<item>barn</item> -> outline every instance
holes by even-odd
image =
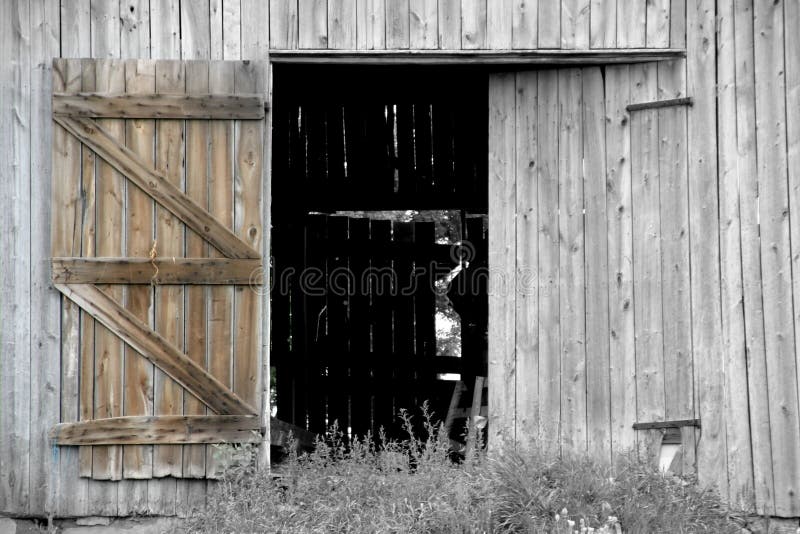
[[[394,412],[431,399],[446,411],[456,374],[469,386],[487,377],[488,448],[533,442],[559,449],[585,450],[606,459],[631,448],[656,462],[667,443],[677,450],[671,467],[718,491],[733,505],[758,515],[800,518],[800,273],[800,93],[800,3],[791,0],[9,0],[0,2],[0,428],[0,513],[17,517],[184,516],[200,505],[226,461],[224,444],[252,443],[266,466],[288,431],[315,433],[334,421],[356,434],[391,424]],[[427,289],[457,264],[483,282],[450,300],[461,326],[459,355],[439,351],[436,328],[441,301]],[[407,292],[351,291],[363,269],[385,269],[424,283]],[[454,235],[441,236],[445,218]]]

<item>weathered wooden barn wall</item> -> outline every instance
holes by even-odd
[[[55,57],[213,59],[267,59],[269,48],[408,49],[687,47],[688,60],[669,66],[607,68],[602,83],[597,69],[507,76],[493,91],[493,112],[498,114],[493,160],[503,170],[490,175],[495,228],[491,238],[507,244],[492,262],[511,273],[532,262],[547,268],[536,279],[552,285],[550,300],[518,298],[492,302],[492,327],[494,376],[510,379],[510,389],[491,388],[494,411],[521,435],[556,423],[574,443],[609,453],[638,439],[630,425],[639,417],[676,416],[691,390],[691,408],[704,424],[697,437],[697,467],[702,480],[719,484],[735,501],[773,515],[800,516],[800,427],[797,404],[797,267],[798,217],[792,217],[800,189],[800,127],[796,112],[800,105],[800,11],[797,1],[714,0],[567,0],[559,1],[429,0],[7,0],[0,7],[0,281],[0,512],[18,515],[184,514],[205,499],[206,483],[172,479],[106,482],[78,478],[77,450],[50,448],[45,432],[61,418],[60,397],[77,379],[78,370],[58,366],[63,334],[59,296],[50,283],[51,60]],[[670,205],[681,212],[659,214],[662,260],[635,264],[630,252],[649,243],[634,240],[635,213],[618,207],[634,206],[634,161],[649,161],[653,173],[672,160],[652,157],[664,135],[653,136],[653,124],[662,124],[662,111],[635,119],[621,109],[627,98],[666,98],[679,92],[695,98],[695,106],[685,114],[685,166],[666,176],[680,179],[689,201]],[[531,168],[528,152],[552,147],[589,144],[609,183],[568,190],[563,200],[558,195],[562,178],[587,168],[586,178],[601,179],[603,172],[548,152]],[[599,138],[560,128],[555,108],[533,116],[530,109],[580,94],[584,104],[562,103],[577,125],[604,136],[605,147],[593,145]],[[561,338],[554,337],[559,326],[571,336],[566,363],[575,367],[568,397],[541,373],[562,371]],[[564,226],[585,259],[578,261],[553,230],[521,215],[535,207],[536,218]],[[636,293],[643,291],[661,292],[661,331],[655,305],[636,308]],[[632,122],[649,133],[640,160],[633,159]],[[693,360],[691,377],[668,374],[667,361]],[[585,281],[583,295],[560,281],[561,255],[569,275]],[[692,261],[673,273],[665,260],[689,255]],[[639,313],[657,329],[639,338]],[[671,155],[682,137],[679,128],[663,147]],[[580,350],[593,354],[596,346],[600,356],[581,365]],[[604,116],[585,103],[598,102],[602,85]],[[529,181],[548,168],[553,171],[534,188]],[[641,202],[653,202],[656,191],[641,189]],[[521,121],[532,116],[542,117],[535,130]],[[641,383],[649,404],[635,405]],[[595,247],[605,233],[606,261]],[[672,127],[680,123],[680,112],[664,121]],[[582,225],[576,209],[582,203],[587,213]],[[583,328],[579,319],[581,309],[590,313]],[[564,202],[564,214],[553,208]]]
[[[735,505],[769,515],[800,517],[800,419],[798,415],[798,260],[798,193],[800,182],[800,39],[797,35],[800,7],[797,2],[722,1],[700,0],[687,3],[687,60],[604,68],[563,69],[493,75],[490,88],[490,264],[494,266],[490,298],[490,375],[493,428],[518,441],[559,439],[552,445],[582,448],[608,456],[629,447],[651,456],[657,453],[659,431],[634,431],[632,423],[700,418],[701,428],[683,427],[684,468],[695,466],[701,483],[716,485]],[[694,98],[694,106],[626,111],[626,105],[687,96]]]

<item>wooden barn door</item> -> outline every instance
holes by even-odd
[[[646,457],[658,459],[664,436],[684,445],[676,469],[693,469],[699,416],[696,405],[690,294],[689,187],[687,168],[687,103],[681,62],[557,69],[492,75],[490,83],[489,232],[489,327],[490,439],[583,450],[608,458],[620,451],[637,448]]]
[[[262,434],[261,364],[262,360],[261,304],[265,79],[263,65],[246,62],[107,60],[55,60],[53,105],[52,278],[62,295],[62,369],[67,379],[62,395],[62,421],[50,434],[58,445],[80,445],[80,475],[107,480],[169,476],[199,478],[218,475],[220,459],[211,443],[261,442]]]

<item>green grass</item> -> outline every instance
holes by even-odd
[[[699,490],[691,481],[665,475],[630,455],[624,455],[612,465],[577,454],[551,455],[532,446],[523,452],[510,449],[489,455],[474,453],[453,463],[447,438],[425,415],[424,436],[415,436],[410,418],[404,413],[409,437],[401,442],[378,439],[378,447],[370,437],[346,446],[339,431],[334,428],[329,439],[319,442],[314,453],[301,456],[291,455],[282,467],[280,479],[255,470],[251,461],[230,470],[209,496],[207,509],[194,515],[187,524],[190,532],[227,532],[337,533],[352,532],[442,533],[583,532],[609,533],[630,532],[739,532],[741,528],[713,492]]]

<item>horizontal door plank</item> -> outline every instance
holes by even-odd
[[[176,187],[163,175],[129,149],[119,144],[111,134],[91,119],[54,116],[54,120],[91,149],[161,205],[168,210],[227,257],[259,259],[260,254],[242,240]]]
[[[275,446],[286,447],[290,446],[290,438],[295,440],[298,448],[309,450],[314,448],[317,435],[305,429],[284,421],[275,418],[271,418],[270,425],[270,437],[271,445]]]
[[[128,416],[57,424],[50,430],[49,437],[59,445],[131,445],[158,444],[202,444],[225,443],[257,443],[261,441],[260,418],[254,415],[247,416],[235,415],[193,415],[187,416],[166,415],[162,416]]]
[[[261,95],[253,94],[223,95],[135,94],[79,93],[53,93],[53,114],[73,117],[178,119],[263,119],[265,115],[265,103]]]
[[[202,367],[95,286],[88,284],[53,284],[57,289],[115,334],[190,392],[216,413],[222,415],[241,415],[258,413],[250,406]]]
[[[164,285],[175,284],[210,285],[261,285],[263,281],[263,271],[261,260],[254,259],[204,258],[157,258],[153,260],[136,258],[69,258],[52,258],[52,278],[55,283],[68,284],[156,284]]]

